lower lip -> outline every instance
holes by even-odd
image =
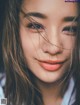
[[[62,65],[63,64],[52,64],[41,62],[40,61],[41,68],[42,66],[45,70],[52,71],[56,71],[60,69]]]

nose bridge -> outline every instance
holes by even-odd
[[[50,27],[52,28],[48,28],[47,32],[47,36],[49,41],[52,45],[60,46],[60,37],[59,28],[54,26]]]
[[[42,47],[44,52],[47,52],[53,55],[57,54],[62,52],[62,48],[61,39],[59,31],[59,29],[55,27],[50,27],[52,28],[48,28],[47,31],[47,35],[48,41],[45,41],[43,46]]]

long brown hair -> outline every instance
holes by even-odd
[[[30,71],[29,71],[25,62],[25,58],[23,52],[19,35],[19,13],[21,9],[22,0],[7,0],[6,4],[5,15],[4,25],[3,30],[2,41],[3,55],[3,59],[5,67],[6,75],[6,84],[5,97],[7,97],[8,101],[8,105],[43,105],[43,102],[40,90],[39,89],[35,83],[35,81],[33,81],[34,77]],[[77,85],[80,79],[79,74],[80,76],[80,70],[79,72],[80,66],[79,62],[80,46],[80,37],[79,32],[80,34],[79,30],[76,37],[76,47],[73,54],[74,56],[72,65],[71,69],[75,70],[70,72],[72,73],[73,71],[73,74],[76,79],[75,78],[77,88],[79,88],[79,85]],[[76,103],[78,102],[79,98],[78,94]],[[69,78],[68,76],[67,80]],[[77,105],[79,104],[74,104]]]
[[[28,105],[33,105],[34,103],[32,102],[36,102],[35,103],[35,105],[39,105],[42,102],[40,98],[40,94],[32,83],[31,80],[30,75],[31,75],[28,71],[28,69],[25,63],[25,59],[23,55],[23,52],[21,46],[19,34],[19,14],[21,3],[21,1],[19,0],[12,0],[14,1],[8,0],[8,2],[6,4],[7,12],[5,9],[5,17],[3,31],[3,39],[2,37],[3,45],[3,56],[5,57],[3,57],[6,73],[6,88],[5,97],[7,97],[8,101],[8,105],[10,105],[12,103],[14,105],[23,105],[21,104]],[[37,92],[36,93],[36,94],[33,93]]]

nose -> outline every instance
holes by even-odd
[[[48,53],[52,55],[54,55],[62,53],[63,49],[62,44],[61,37],[57,29],[53,29],[47,32],[47,40],[44,40],[42,47],[43,52]]]

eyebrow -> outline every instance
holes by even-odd
[[[46,19],[47,17],[47,16],[41,13],[37,12],[33,12],[25,13],[24,11],[20,11],[24,14],[24,17],[28,17],[31,16],[39,18]]]
[[[47,16],[41,13],[37,12],[33,12],[25,13],[25,12],[21,10],[21,11],[24,15],[25,18],[31,16],[39,18],[46,19],[47,17]],[[64,17],[62,20],[66,22],[73,22],[71,21],[77,22],[78,20],[78,16],[66,16],[68,17]]]
[[[76,22],[78,21],[78,17],[76,16],[67,16],[69,17],[65,17],[64,16],[63,21],[68,22],[73,22],[71,21]]]

